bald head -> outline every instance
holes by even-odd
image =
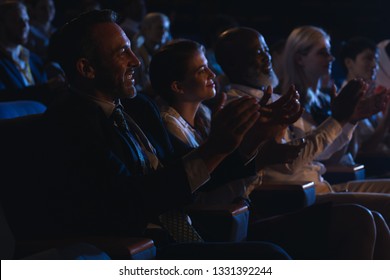
[[[145,38],[145,42],[151,46],[157,45],[160,46],[166,43],[170,37],[170,21],[168,17],[164,14],[160,13],[148,13],[142,21],[141,24],[141,33]]]
[[[215,52],[216,57],[217,61],[221,66],[223,70],[229,78],[236,76],[236,72],[241,72],[241,70],[246,69],[248,65],[246,60],[242,61],[242,59],[246,57],[246,53],[251,51],[258,38],[260,34],[256,30],[249,28],[243,27],[239,27],[226,30],[220,35],[217,41]]]
[[[252,86],[260,87],[277,84],[277,80],[272,68],[271,59],[269,53],[268,47],[262,35],[255,29],[244,27],[239,27],[226,30],[220,35],[217,41],[215,52],[216,58],[221,67],[232,83],[237,83]]]
[[[162,13],[154,12],[152,13],[148,13],[144,18],[141,25],[144,27],[149,27],[152,25],[154,25],[162,21],[169,21],[168,17],[164,14]]]

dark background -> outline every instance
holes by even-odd
[[[159,11],[168,15],[172,21],[172,32],[174,37],[188,37],[202,41],[202,34],[210,19],[217,14],[224,14],[232,16],[242,25],[256,28],[265,36],[266,40],[270,43],[287,36],[294,27],[307,24],[320,26],[330,33],[333,40],[339,41],[358,35],[369,37],[376,41],[390,38],[390,0],[354,0],[304,0],[296,1],[274,0],[146,0],[148,11]],[[60,25],[66,20],[63,13],[66,9],[77,6],[79,1],[73,0],[55,0],[57,11],[56,24]],[[102,8],[112,8],[116,0],[101,0]]]

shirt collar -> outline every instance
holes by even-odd
[[[116,106],[122,106],[119,99],[116,100],[112,102],[95,97],[96,96],[87,95],[88,98],[99,106],[103,111],[105,115],[109,118],[112,114]]]
[[[104,99],[102,99],[92,95],[84,93],[80,90],[72,86],[70,86],[71,90],[76,93],[93,102],[101,108],[106,116],[110,118],[114,110],[117,106],[121,106],[123,108],[122,103],[121,105],[120,99],[116,99],[111,102]]]
[[[20,64],[22,62],[28,62],[30,54],[29,50],[21,45],[19,45],[13,50],[10,49],[1,44],[0,43],[0,48],[3,53],[4,53],[16,63]]]

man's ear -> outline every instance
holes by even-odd
[[[171,87],[172,91],[179,94],[183,94],[184,92],[184,90],[181,83],[177,81],[175,81],[171,83]]]
[[[95,77],[95,70],[94,68],[87,59],[83,58],[80,58],[77,62],[76,64],[77,70],[81,76],[82,76],[88,79],[94,79]]]

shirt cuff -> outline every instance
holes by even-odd
[[[337,120],[332,117],[328,117],[320,126],[318,126],[316,130],[322,131],[326,131],[331,135],[338,135],[342,132],[343,128]]]
[[[353,124],[348,122],[348,123],[344,125],[343,130],[343,134],[344,132],[347,136],[349,140],[351,140],[353,135],[353,133],[355,129],[357,126],[357,124]]]
[[[188,179],[191,191],[194,192],[200,187],[206,183],[210,179],[210,175],[206,166],[206,165],[203,160],[199,157],[195,151],[192,151],[184,156],[182,159],[184,166]]]

